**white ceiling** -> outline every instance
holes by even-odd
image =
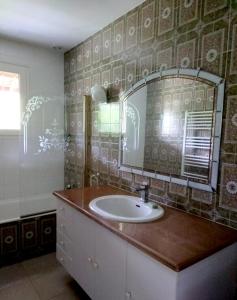
[[[66,51],[76,45],[107,25],[130,10],[145,1],[143,0],[0,0],[0,36],[11,38],[33,43],[47,47],[60,46]]]

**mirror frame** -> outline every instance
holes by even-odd
[[[118,166],[119,170],[152,178],[193,188],[211,192],[215,191],[217,187],[219,161],[221,137],[223,108],[224,96],[225,80],[218,76],[200,69],[191,69],[175,68],[173,69],[169,69],[152,73],[145,78],[135,83],[126,91],[120,95],[120,129],[119,152],[119,159]],[[180,76],[186,78],[191,78],[195,80],[200,79],[204,80],[211,85],[216,87],[217,95],[215,100],[216,102],[214,114],[214,133],[212,141],[213,148],[211,162],[211,176],[208,184],[192,181],[190,178],[184,179],[172,176],[165,175],[158,173],[149,171],[131,166],[125,165],[122,164],[122,127],[123,107],[123,103],[130,96],[148,83],[154,80],[162,80],[163,78],[176,77]]]

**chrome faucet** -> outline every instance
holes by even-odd
[[[148,184],[144,184],[134,189],[139,192],[140,192],[140,197],[141,201],[145,203],[148,202],[148,190],[149,186]]]

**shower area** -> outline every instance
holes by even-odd
[[[22,49],[16,49],[11,53],[13,46],[6,43],[0,50],[0,171],[0,266],[27,257],[51,251],[55,248],[56,216],[56,202],[51,192],[64,189],[64,152],[67,146],[64,136],[64,104],[63,81],[63,55],[56,55],[52,52],[35,47]],[[21,57],[21,63],[18,62]]]

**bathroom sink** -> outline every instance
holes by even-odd
[[[109,196],[104,196],[96,198],[89,203],[89,207],[96,213],[105,218],[116,221],[124,222],[128,222],[139,223],[152,221],[158,219],[163,216],[164,212],[163,208],[151,202],[143,203],[138,197],[122,195],[107,195]]]

